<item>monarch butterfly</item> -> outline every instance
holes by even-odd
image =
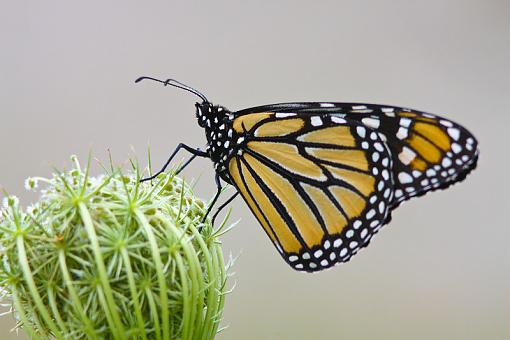
[[[313,272],[347,261],[361,249],[367,246],[375,233],[391,220],[391,212],[404,201],[437,189],[443,189],[464,179],[468,173],[476,167],[478,156],[477,142],[473,135],[463,127],[447,119],[427,113],[399,107],[369,104],[322,102],[285,103],[254,107],[233,112],[222,106],[214,105],[200,92],[173,79],[164,81],[149,77],[140,77],[136,82],[147,79],[183,89],[197,95],[203,101],[195,104],[198,123],[205,131],[208,145],[204,151],[180,143],[161,170],[145,180],[153,179],[165,169],[180,149],[186,149],[192,156],[181,168],[186,167],[196,156],[210,158],[214,164],[218,191],[207,213],[215,203],[221,190],[221,180],[235,187],[238,191],[219,208],[218,212],[240,194],[251,210],[285,261],[295,270]]]

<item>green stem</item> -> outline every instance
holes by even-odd
[[[225,300],[224,286],[226,283],[226,276],[225,265],[222,250],[220,246],[214,244],[215,252],[218,261],[221,275],[218,280],[219,288],[218,286],[219,296],[218,313],[216,314],[217,320],[213,332],[214,333],[210,335],[213,337],[217,332],[224,308]]]
[[[160,327],[159,316],[152,292],[148,286],[146,289],[145,287],[145,294],[146,294],[149,305],[149,307],[153,316],[155,331],[156,338],[157,340],[161,340],[161,331]]]
[[[219,308],[219,303],[218,296],[221,292],[222,279],[221,274],[218,274],[218,270],[219,266],[217,255],[214,251],[215,245],[214,243],[211,244],[212,262],[212,266],[213,270],[209,274],[209,291],[208,291],[210,298],[208,305],[208,321],[210,321],[209,326],[209,338],[214,338],[218,324],[217,319]],[[218,287],[217,282],[220,282]]]
[[[135,313],[137,320],[138,326],[141,333],[142,339],[146,340],[147,338],[145,327],[145,323],[143,317],[137,293],[137,289],[127,249],[124,246],[121,250],[121,254],[125,265],[125,269],[127,274],[128,282],[134,307]]]
[[[96,289],[99,300],[100,305],[102,306],[103,310],[108,311],[110,307],[109,307],[108,303],[105,298],[105,294],[104,293],[101,285],[97,285]],[[120,338],[120,336],[117,332],[113,332],[114,330],[119,331],[115,329],[115,323],[112,317],[111,313],[106,312],[105,314],[107,321],[108,324],[111,330],[112,330],[113,336],[116,340]]]
[[[152,255],[154,261],[160,292],[161,311],[162,315],[163,339],[165,340],[170,340],[169,329],[169,306],[166,280],[162,262],[159,250],[154,233],[143,213],[136,208],[134,212],[140,224],[144,230],[151,249]]]
[[[89,211],[82,201],[78,205],[80,214],[86,230],[94,256],[97,268],[99,279],[104,292],[106,301],[109,308],[105,311],[110,313],[114,323],[114,327],[111,330],[115,338],[126,339],[126,334],[119,315],[117,309],[109,282],[99,243],[93,224]]]
[[[47,290],[49,303],[49,304],[53,314],[54,315],[57,322],[57,323],[64,334],[68,334],[69,332],[62,318],[58,309],[56,299],[55,301],[55,296],[53,288],[49,285]]]
[[[182,322],[183,327],[182,328],[182,339],[191,339],[190,331],[189,329],[191,325],[190,319],[190,315],[192,306],[189,300],[189,296],[188,279],[186,275],[186,270],[184,267],[181,255],[177,252],[175,252],[175,258],[179,272],[181,281],[181,291],[183,311]]]
[[[92,323],[86,314],[76,291],[72,283],[72,278],[71,280],[70,274],[67,268],[65,253],[63,249],[59,249],[59,263],[61,271],[63,276],[63,280],[70,295],[73,308],[78,314],[85,326],[85,331],[89,338],[90,339],[98,340],[98,338]]]
[[[24,308],[23,308],[19,298],[17,289],[14,284],[11,287],[13,300],[14,304],[17,314],[21,320],[22,322],[22,327],[29,335],[32,339],[36,339],[37,337],[36,333],[31,324],[28,320]]]
[[[187,260],[188,265],[187,270],[191,284],[191,293],[189,305],[196,307],[191,309],[191,314],[189,322],[191,327],[189,337],[193,339],[199,338],[194,334],[195,330],[199,335],[203,330],[203,317],[204,289],[200,262],[193,244],[188,236],[182,230],[177,228],[173,224],[168,223],[164,224],[171,230],[173,234],[177,235],[180,240],[180,245]],[[192,228],[194,227],[190,226],[188,227]]]
[[[17,247],[18,251],[19,262],[21,266],[25,280],[36,306],[47,325],[53,334],[57,339],[64,339],[62,335],[51,317],[49,312],[46,308],[38,291],[33,278],[26,254],[26,252],[23,237],[20,233],[16,238]]]
[[[216,296],[214,290],[210,287],[212,278],[214,278],[216,274],[211,256],[210,251],[204,241],[203,237],[196,228],[192,227],[191,230],[201,249],[203,254],[206,266],[207,272],[208,281],[207,294],[207,308],[205,317],[204,334],[203,339],[211,338],[210,334],[213,332],[214,326],[211,320],[213,319],[214,315],[213,307],[216,300]]]

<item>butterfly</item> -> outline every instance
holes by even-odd
[[[205,129],[207,144],[205,151],[180,143],[160,172],[144,180],[153,179],[166,168],[180,149],[186,150],[193,155],[181,168],[186,167],[196,156],[210,158],[214,165],[218,190],[207,213],[216,202],[222,188],[221,180],[233,186],[238,191],[219,208],[218,212],[240,194],[284,260],[295,270],[310,272],[322,270],[347,261],[368,244],[381,227],[390,221],[392,211],[404,201],[437,189],[444,189],[464,179],[476,166],[479,152],[476,138],[461,125],[436,115],[400,107],[370,104],[325,102],[303,102],[266,105],[235,111],[213,104],[200,92],[171,78],[165,81],[149,77],[140,77],[136,82],[147,79],[190,91],[202,100],[194,105],[199,126]]]

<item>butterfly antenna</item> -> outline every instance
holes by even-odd
[[[168,79],[164,81],[159,79],[154,78],[145,76],[143,76],[135,80],[135,84],[143,80],[150,80],[162,83],[166,86],[168,85],[183,89],[194,94],[199,97],[205,102],[209,102],[205,96],[197,90],[176,80],[172,79]]]

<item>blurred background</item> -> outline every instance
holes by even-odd
[[[508,156],[510,73],[510,0],[348,1],[273,1],[265,2],[199,1],[124,1],[120,2],[16,1],[0,3],[0,165],[0,186],[27,204],[37,198],[23,189],[23,180],[30,175],[49,175],[53,166],[63,168],[70,165],[69,156],[75,153],[84,161],[90,149],[96,157],[106,162],[110,149],[116,164],[124,164],[131,154],[145,162],[150,142],[154,167],[160,167],[179,141],[202,147],[206,139],[194,116],[194,97],[188,93],[149,82],[134,85],[134,80],[141,75],[176,78],[201,90],[212,101],[234,110],[270,103],[294,101],[351,101],[394,104],[445,115],[470,129],[480,141],[481,155],[478,169],[461,184],[406,203],[394,213],[392,223],[381,230],[369,246],[346,265],[313,275],[295,272],[283,262],[248,209],[239,198],[232,204],[234,220],[241,219],[240,225],[223,237],[225,254],[239,255],[230,284],[238,283],[228,298],[220,339],[510,339],[510,246]],[[210,198],[214,192],[213,169],[209,160],[197,160],[184,174],[187,179],[200,178],[196,189],[203,198]],[[9,316],[0,319],[0,339],[23,338],[10,331],[15,321]]]

